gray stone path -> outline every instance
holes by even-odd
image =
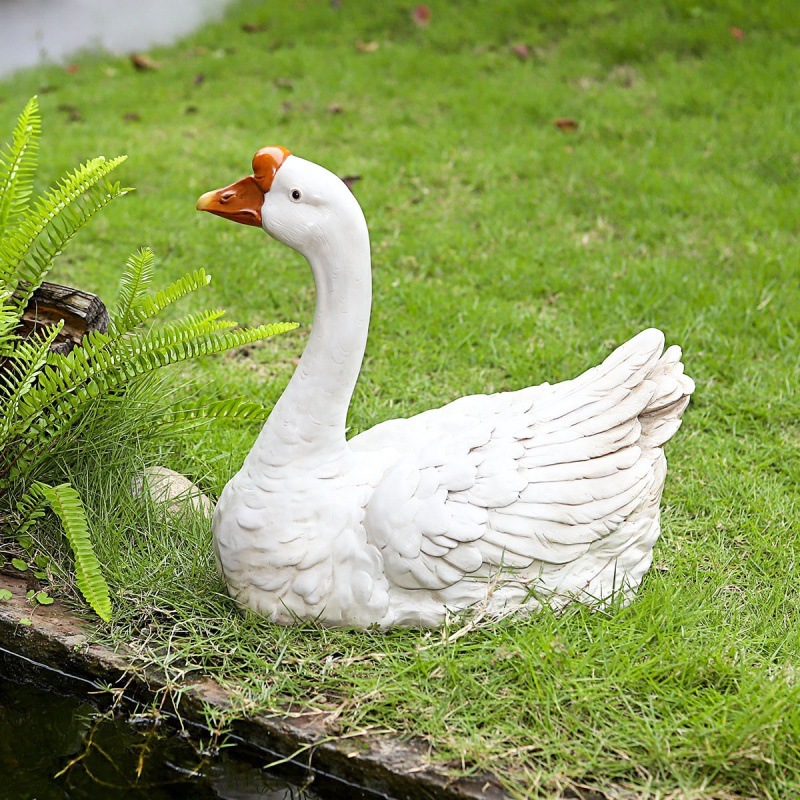
[[[16,70],[44,62],[62,62],[82,49],[93,48],[124,53],[170,43],[187,34],[207,21],[221,17],[230,0],[0,0],[0,79]]]

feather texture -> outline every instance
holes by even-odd
[[[557,608],[574,599],[597,605],[620,590],[633,593],[649,566],[659,531],[659,503],[667,470],[662,446],[676,431],[694,385],[683,373],[679,347],[664,348],[664,335],[656,329],[645,330],[574,380],[491,395],[473,395],[407,419],[390,420],[345,441],[345,418],[366,345],[370,292],[369,240],[362,212],[342,182],[317,165],[289,155],[278,169],[260,211],[265,230],[302,253],[310,263],[318,292],[313,332],[296,371],[240,471],[225,488],[214,517],[214,541],[220,572],[237,601],[283,624],[311,618],[330,625],[438,625],[448,613],[481,604],[498,614],[548,601]]]
[[[676,353],[672,348],[660,358],[664,340],[660,332],[647,330],[616,351],[600,366],[569,382],[517,392],[463,399],[409,421],[403,441],[404,455],[384,473],[367,506],[364,522],[368,538],[382,554],[388,579],[407,589],[442,590],[474,573],[507,569],[522,570],[528,580],[542,580],[550,568],[576,562],[606,539],[605,549],[629,538],[629,528],[643,518],[653,519],[659,459],[663,458],[656,421],[679,410],[692,387],[677,366]],[[398,447],[398,426],[387,426],[384,441],[377,429],[350,441],[356,451]],[[642,418],[646,420],[648,436],[643,433]],[[559,592],[558,583],[546,588]]]

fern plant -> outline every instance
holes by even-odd
[[[219,310],[203,311],[157,326],[151,323],[171,305],[208,285],[211,276],[199,268],[153,294],[148,293],[154,276],[154,253],[145,247],[131,255],[123,271],[107,332],[91,331],[69,354],[59,354],[50,349],[64,323],[40,327],[25,339],[18,333],[22,316],[34,292],[42,284],[65,245],[105,206],[128,191],[107,177],[125,158],[93,158],[65,175],[39,199],[32,199],[41,127],[37,100],[33,97],[20,115],[9,143],[0,150],[0,520],[6,535],[22,540],[42,521],[47,507],[57,516],[72,551],[78,590],[103,620],[111,618],[109,590],[91,540],[91,528],[82,499],[69,482],[47,483],[42,477],[53,472],[54,452],[68,445],[79,455],[82,420],[89,414],[103,413],[104,404],[121,402],[161,367],[250,343],[296,327],[291,322],[240,328]],[[201,417],[263,418],[266,410],[258,403],[232,398],[196,408],[168,408],[164,421],[172,424]],[[130,403],[130,414],[137,414],[136,403]]]

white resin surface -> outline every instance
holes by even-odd
[[[368,230],[360,207],[347,187],[329,171],[291,155],[278,171],[261,209],[265,231],[305,255],[311,266],[318,295],[312,333],[297,369],[243,465],[222,492],[213,520],[215,554],[229,593],[239,602],[283,625],[302,620],[349,626],[440,625],[449,613],[469,610],[498,615],[576,601],[600,605],[620,590],[632,597],[651,563],[653,547],[659,535],[659,506],[667,468],[662,447],[678,428],[694,384],[684,373],[678,346],[665,349],[663,333],[647,329],[613,352],[604,362],[571,381],[490,395],[469,396],[414,417],[386,422],[347,441],[344,424],[367,341],[371,296],[371,275]]]

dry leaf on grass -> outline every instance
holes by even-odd
[[[160,65],[148,56],[145,54],[132,53],[131,56],[131,62],[135,69],[139,71],[154,71],[160,69]]]
[[[347,175],[343,177],[342,176],[342,180],[348,188],[352,191],[353,185],[357,182],[361,180],[361,175]]]
[[[415,24],[419,27],[427,27],[430,23],[431,13],[429,8],[426,4],[417,5],[412,12],[412,18]]]
[[[554,125],[563,131],[575,131],[579,128],[579,123],[575,120],[571,118],[559,118],[554,121]]]
[[[511,50],[520,60],[525,61],[530,57],[530,50],[529,46],[523,43],[512,45]]]

